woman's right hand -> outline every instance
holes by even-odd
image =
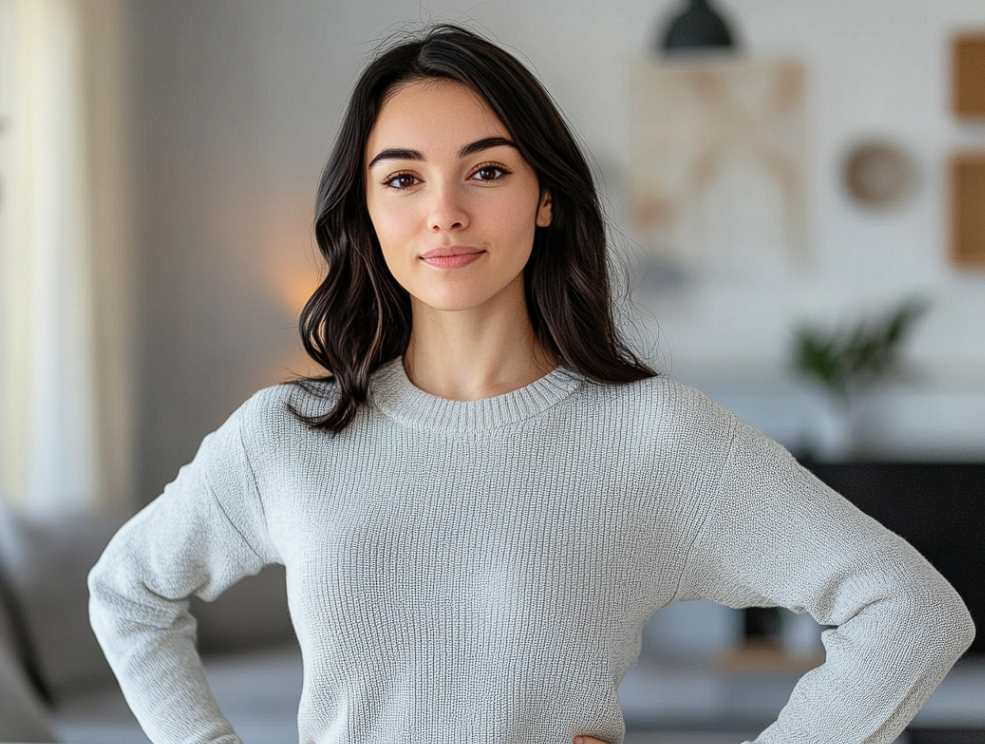
[[[573,740],[573,744],[607,744],[607,742],[602,741],[586,735],[576,735]]]

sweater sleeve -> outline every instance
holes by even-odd
[[[91,624],[132,710],[152,742],[207,742],[236,744],[240,741],[217,705],[206,680],[196,646],[196,624],[188,609],[192,593],[209,601],[244,576],[257,573],[265,564],[278,561],[266,535],[263,510],[242,439],[243,408],[217,431],[206,437],[193,461],[181,469],[175,481],[166,487],[163,494],[127,522],[110,542],[89,576]]]
[[[827,661],[801,678],[776,722],[756,739],[756,744],[816,743],[875,744],[892,742],[919,709],[975,635],[970,615],[954,589],[910,544],[874,521],[799,465],[785,449],[749,425],[735,421],[715,500],[690,550],[677,599],[704,598],[731,606],[780,606],[810,614],[821,624],[835,626],[822,634]]]

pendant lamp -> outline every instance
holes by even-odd
[[[664,53],[680,51],[719,50],[726,51],[735,49],[737,45],[731,31],[724,18],[716,12],[708,0],[690,0],[685,10],[673,18],[658,42],[658,51]]]

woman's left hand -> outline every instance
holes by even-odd
[[[607,744],[607,742],[602,741],[586,735],[579,735],[574,737],[573,744]]]

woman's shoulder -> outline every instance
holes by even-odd
[[[659,373],[654,376],[625,384],[585,383],[585,392],[602,404],[606,402],[620,407],[626,412],[634,412],[645,415],[676,419],[697,419],[710,417],[716,419],[731,418],[733,414],[720,406],[706,393],[667,374]]]
[[[656,376],[625,384],[585,383],[582,387],[583,415],[597,426],[623,442],[634,442],[645,449],[664,448],[669,452],[693,452],[726,449],[736,430],[737,419],[734,414],[716,403],[712,398],[697,388],[682,382],[669,375],[660,374]]]
[[[317,417],[328,413],[337,402],[339,391],[337,381],[330,376],[315,378],[300,378],[282,383],[259,391],[254,397],[261,409],[282,414],[286,412],[295,417]]]
[[[305,419],[317,418],[329,412],[334,405],[338,395],[337,385],[329,378],[316,379],[299,379],[262,388],[245,401],[230,417],[226,425],[235,427],[244,438],[266,438],[273,436],[279,439],[291,439],[312,431]]]
[[[689,472],[698,464],[705,470],[725,461],[736,431],[737,420],[734,414],[718,405],[705,393],[668,375],[658,375],[630,383],[618,384],[584,382],[579,393],[579,410],[573,411],[571,426],[589,427],[598,438],[599,446],[611,447],[618,457],[631,457],[638,472],[645,472],[657,467],[663,472],[678,471],[682,474]]]

